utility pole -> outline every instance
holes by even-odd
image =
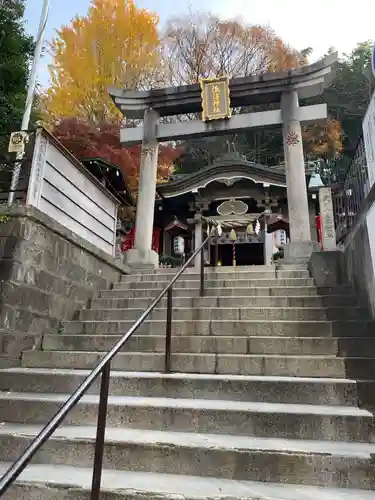
[[[22,131],[27,131],[29,126],[30,118],[36,85],[38,69],[43,45],[49,10],[49,0],[43,0],[43,4],[37,38],[34,53],[28,89],[27,94],[25,108],[21,128]],[[21,162],[25,153],[17,153],[15,166],[13,171],[12,176],[8,201],[8,205],[12,205],[19,179],[21,168]]]

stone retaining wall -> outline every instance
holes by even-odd
[[[112,283],[119,281],[122,274],[126,274],[128,270],[109,255],[90,244],[33,207],[21,206],[6,211],[6,219],[0,226],[0,365],[16,364],[23,349],[39,348],[43,334],[47,332],[58,332],[62,320],[73,319],[81,308],[85,307],[94,296],[102,289],[108,289]]]
[[[342,279],[347,280],[351,283],[361,304],[367,308],[371,316],[375,319],[375,275],[374,271],[375,263],[372,258],[371,254],[369,232],[367,215],[375,202],[375,184],[371,190],[349,233],[344,242],[343,252],[341,258]],[[358,396],[360,405],[365,407],[375,412],[375,365],[369,365],[369,368],[362,375],[362,380],[358,380]],[[353,377],[356,372],[356,364],[362,365],[361,360],[355,360],[347,359],[346,364],[347,377]],[[375,331],[371,331],[372,336],[375,336]],[[357,341],[359,345],[361,341],[360,337]],[[367,355],[371,356],[371,352]]]
[[[344,278],[348,279],[355,289],[362,304],[368,308],[375,319],[375,274],[374,272],[375,264],[372,260],[369,236],[366,217],[370,209],[375,203],[375,185],[374,185],[365,201],[361,210],[358,215],[356,220],[344,242],[343,264],[342,266]]]

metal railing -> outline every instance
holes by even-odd
[[[368,172],[364,142],[361,138],[355,156],[351,162],[342,184],[334,189],[333,198],[334,213],[336,232],[336,239],[338,243],[346,236],[353,224],[370,190],[370,186]]]
[[[41,431],[21,456],[6,472],[0,480],[0,498],[16,480],[34,456],[60,425],[69,413],[77,404],[100,375],[101,379],[95,447],[91,493],[91,500],[99,500],[100,495],[106,423],[110,376],[111,361],[118,353],[164,297],[167,293],[166,337],[165,350],[165,373],[171,373],[171,345],[173,317],[172,313],[173,293],[173,286],[189,266],[192,261],[200,254],[200,284],[199,291],[200,297],[204,296],[204,249],[219,228],[213,227],[198,249],[189,258],[164,289],[152,302],[149,306],[115,345],[92,371],[49,422]]]

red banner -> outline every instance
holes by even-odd
[[[124,236],[121,247],[121,251],[124,252],[128,251],[130,249],[134,248],[135,228],[132,228],[128,234]]]
[[[153,229],[152,244],[152,250],[159,254],[160,246],[160,241],[161,229],[159,228],[154,227]]]
[[[318,240],[321,246],[321,248],[323,248],[322,239],[322,229],[321,216],[319,215],[315,217],[315,219],[318,235]]]
[[[124,236],[121,247],[121,252],[125,252],[133,248],[134,248],[135,232],[135,228],[132,228],[128,234]],[[159,228],[154,227],[153,229],[152,244],[152,250],[153,250],[159,254],[160,246],[160,241],[161,229]]]

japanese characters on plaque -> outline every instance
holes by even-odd
[[[231,115],[230,100],[229,77],[225,76],[213,79],[201,79],[200,82],[202,93],[202,120],[207,121],[229,118]]]
[[[287,241],[287,237],[286,232],[285,230],[277,230],[275,233],[276,245],[278,246],[282,246],[286,245]]]
[[[322,227],[322,242],[324,250],[336,250],[336,234],[335,229],[333,208],[332,195],[331,188],[327,187],[319,188],[319,197],[320,211]]]

